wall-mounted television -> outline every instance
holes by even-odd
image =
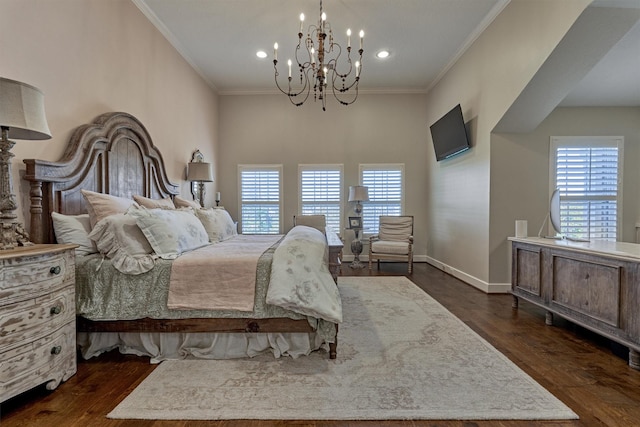
[[[431,133],[437,162],[460,153],[469,149],[471,146],[467,133],[460,104],[459,104],[430,126]]]

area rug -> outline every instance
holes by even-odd
[[[577,415],[437,302],[405,277],[340,277],[339,286],[343,301],[344,322],[340,327],[337,360],[329,360],[325,351],[294,359],[287,357],[276,359],[270,353],[243,360],[199,360],[165,361],[109,414],[110,418],[196,420],[253,419],[339,420],[446,419],[466,420],[505,419],[535,420],[554,419],[576,419]]]

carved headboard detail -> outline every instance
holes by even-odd
[[[80,189],[84,189],[129,198],[138,195],[153,198],[161,198],[178,194],[178,186],[169,181],[161,154],[153,144],[148,132],[138,119],[128,113],[118,112],[110,112],[98,116],[92,123],[80,126],[74,132],[61,159],[57,162],[32,159],[25,159],[26,171],[24,178],[30,182],[30,239],[35,243],[50,243],[55,241],[50,212],[57,212],[69,215],[75,215],[87,212]]]

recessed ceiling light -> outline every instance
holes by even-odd
[[[386,58],[390,55],[389,51],[385,50],[382,50],[378,52],[377,51],[376,56],[377,58],[382,59]]]
[[[257,57],[263,59],[267,57],[267,53],[264,51],[261,50],[256,53],[256,55]]]

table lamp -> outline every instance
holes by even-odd
[[[204,207],[205,191],[204,182],[214,182],[212,164],[204,162],[202,153],[198,150],[196,150],[193,155],[192,161],[188,163],[187,176],[187,180],[192,182],[192,192],[195,201],[199,203],[201,207]]]
[[[17,200],[13,190],[11,160],[14,155],[9,151],[16,144],[8,138],[24,140],[42,140],[52,138],[46,119],[44,105],[44,95],[39,89],[24,83],[0,77],[0,126],[1,130],[0,147],[0,250],[11,249],[18,245],[30,245],[28,235],[24,229],[22,224],[17,221],[17,216],[14,212],[17,208]]]

